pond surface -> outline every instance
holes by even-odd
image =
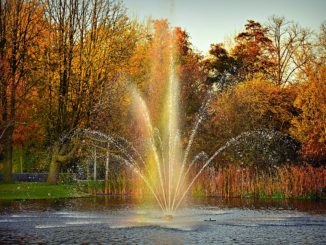
[[[260,201],[237,199],[224,200],[217,198],[211,198],[191,201],[187,208],[180,210],[171,221],[164,220],[160,211],[134,201],[127,197],[94,197],[90,198],[28,201],[0,201],[0,244],[153,244],[326,244],[326,202],[292,201]]]

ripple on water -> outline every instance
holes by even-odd
[[[237,244],[316,244],[326,244],[326,213],[311,214],[294,210],[286,210],[223,208],[201,205],[190,208],[184,209],[177,213],[171,221],[164,220],[162,213],[157,210],[131,208],[123,209],[125,205],[121,203],[121,208],[104,211],[99,208],[98,212],[92,207],[89,211],[80,204],[76,210],[67,210],[65,206],[61,210],[47,211],[19,212],[13,211],[0,216],[0,244],[42,243],[61,244],[95,243],[110,244],[114,243],[129,244],[141,244],[145,242],[149,244]],[[217,221],[204,222],[210,218]]]

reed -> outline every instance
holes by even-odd
[[[317,168],[308,164],[300,165],[285,165],[262,170],[256,167],[242,167],[231,164],[222,168],[207,167],[191,188],[192,196],[211,196],[227,198],[235,197],[246,198],[269,198],[276,199],[293,198],[300,199],[325,198],[326,178],[326,167],[321,167]],[[119,174],[109,175],[107,189],[105,192],[105,183],[103,180],[95,181],[89,181],[82,185],[87,188],[89,192],[93,194],[97,194],[130,195],[136,197],[143,197],[149,194],[142,180],[131,170],[125,170]],[[196,174],[196,168],[190,174],[189,179],[193,178]]]
[[[198,193],[207,196],[218,196],[226,198],[233,197],[276,198],[274,199],[291,198],[301,198],[305,199],[321,197],[321,198],[325,198],[326,177],[326,171],[325,167],[315,168],[308,164],[299,166],[295,165],[287,165],[261,170],[257,168],[241,167],[233,165],[229,165],[223,168],[216,169],[212,167],[206,169],[194,185],[192,190],[194,195],[198,195]]]

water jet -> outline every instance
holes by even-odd
[[[208,91],[207,96],[199,110],[195,118],[193,126],[188,136],[188,140],[185,144],[181,136],[180,119],[180,99],[179,82],[176,70],[175,54],[172,43],[170,48],[169,73],[166,83],[162,85],[166,86],[164,97],[161,107],[161,122],[157,122],[161,127],[154,124],[152,115],[145,99],[138,90],[134,88],[130,88],[133,110],[137,121],[135,125],[141,128],[142,140],[141,146],[136,148],[133,143],[122,137],[107,135],[98,131],[86,129],[80,129],[76,131],[82,133],[84,137],[91,141],[91,145],[109,152],[106,145],[110,145],[110,158],[125,164],[133,170],[143,182],[155,199],[157,204],[165,215],[163,219],[172,220],[172,215],[181,205],[185,199],[191,188],[203,171],[215,158],[220,153],[241,140],[254,134],[267,138],[271,137],[276,133],[273,131],[266,131],[260,130],[245,132],[231,139],[218,149],[210,156],[203,151],[193,157],[191,153],[193,143],[197,134],[200,124],[204,119],[213,91]]]

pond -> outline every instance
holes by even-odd
[[[326,244],[326,203],[322,201],[318,202],[306,201],[259,201],[255,200],[208,198],[189,201],[188,207],[182,209],[170,220],[163,219],[160,211],[135,201],[128,197],[110,197],[106,196],[74,199],[2,201],[0,203],[0,244],[143,244]]]

